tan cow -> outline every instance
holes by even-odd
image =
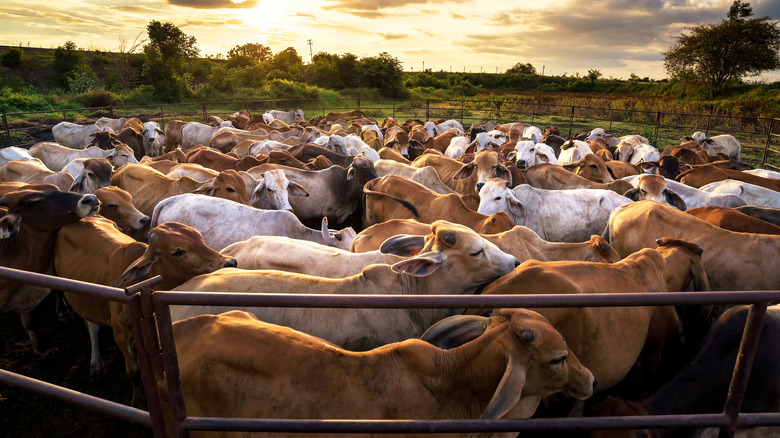
[[[488,285],[481,294],[588,294],[601,293],[676,292],[685,291],[693,282],[693,289],[699,291],[710,290],[700,257],[702,248],[688,242],[665,239],[658,239],[658,250],[644,249],[617,262],[609,264],[573,261],[544,262],[533,260],[525,262],[511,273]],[[550,321],[561,333],[584,364],[591,369],[598,382],[597,391],[607,390],[622,380],[640,356],[644,348],[652,364],[656,364],[664,343],[677,332],[679,324],[678,316],[673,306],[647,306],[643,307],[579,307],[535,309]]]
[[[144,240],[150,224],[150,218],[137,210],[132,202],[132,198],[129,193],[117,187],[111,186],[97,189],[94,194],[100,202],[99,213],[102,216],[114,222],[122,232],[137,240]]]
[[[656,238],[667,237],[696,241],[704,250],[703,261],[711,286],[713,290],[773,290],[780,289],[780,270],[775,269],[777,256],[780,252],[780,236],[732,232],[708,223],[667,205],[651,201],[638,201],[620,207],[613,212],[605,232],[610,242],[621,256],[626,256],[641,249],[654,246]]]
[[[649,200],[668,204],[683,211],[687,209],[686,204],[680,196],[667,187],[665,177],[658,175],[645,175],[639,176],[637,186],[625,192],[624,196],[634,201],[645,200]]]
[[[383,252],[404,256],[421,252],[417,255],[393,265],[370,265],[357,275],[341,279],[330,279],[276,271],[227,269],[198,277],[180,286],[175,290],[188,291],[239,291],[251,293],[342,294],[472,294],[480,286],[510,271],[518,263],[514,257],[503,252],[466,227],[444,221],[436,221],[430,227],[431,233],[427,236],[406,236],[392,239],[385,244]],[[265,321],[285,325],[328,340],[348,349],[365,349],[418,336],[431,325],[452,313],[449,309],[312,309],[288,308],[243,307]],[[174,321],[205,313],[215,314],[228,310],[215,306],[176,306],[171,309]]]
[[[97,284],[125,286],[156,275],[162,275],[163,281],[157,288],[168,290],[197,275],[208,273],[220,268],[235,266],[235,260],[220,254],[205,245],[200,235],[196,230],[178,223],[165,223],[151,230],[149,236],[149,247],[127,236],[111,221],[101,217],[91,217],[67,226],[60,230],[54,250],[54,268],[58,276]],[[125,305],[93,296],[65,292],[66,298],[75,312],[85,319],[90,336],[92,348],[90,375],[95,377],[101,373],[101,366],[97,334],[100,325],[112,327],[115,341],[124,357],[127,376],[133,384],[133,406],[140,406],[142,390],[135,378],[138,369],[129,311]]]
[[[467,207],[458,195],[454,194],[441,195],[420,184],[403,177],[394,175],[389,175],[373,180],[366,184],[363,190],[366,196],[365,221],[365,226],[370,226],[391,219],[413,219],[426,223],[431,223],[438,219],[442,219],[461,224],[479,232],[492,233],[510,230],[515,225],[506,213],[500,212],[493,215],[486,215],[475,212]]]
[[[524,175],[527,181],[532,187],[550,190],[563,190],[577,188],[600,189],[611,190],[622,195],[633,187],[630,183],[620,180],[605,184],[591,181],[567,171],[561,167],[552,164],[542,163],[531,167],[526,170]]]
[[[610,173],[606,163],[600,158],[593,154],[587,154],[578,161],[570,163],[564,166],[565,169],[574,173],[575,174],[592,181],[599,183],[609,183],[615,181]]]
[[[528,418],[534,412],[541,398],[561,391],[580,400],[592,395],[593,375],[583,367],[560,336],[545,319],[533,312],[517,309],[504,311],[501,315],[478,320],[484,333],[455,350],[442,350],[420,340],[409,340],[360,353],[346,351],[322,340],[288,328],[262,322],[244,312],[231,312],[220,315],[201,316],[173,324],[187,416],[267,418],[364,419],[469,419]],[[160,383],[163,399],[167,398],[166,385]],[[279,434],[288,438],[300,434]],[[409,436],[427,437],[424,433]]]
[[[44,183],[53,184],[63,191],[67,191],[73,182],[74,178],[68,172],[56,172],[49,169],[37,160],[13,160],[2,164],[0,167],[0,182],[21,182],[29,184],[39,184]]]
[[[504,179],[512,183],[512,178],[508,169],[503,164],[499,153],[492,150],[481,150],[476,153],[473,161],[467,164],[444,156],[433,154],[425,154],[410,164],[414,167],[421,168],[428,166],[432,167],[439,175],[442,182],[457,192],[464,195],[476,194],[487,179],[495,177]]]

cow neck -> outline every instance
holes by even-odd
[[[442,350],[440,370],[437,392],[441,392],[443,400],[461,400],[461,403],[450,403],[452,418],[480,418],[500,384],[509,363],[507,351],[513,349],[512,343],[517,343],[507,321],[500,324],[487,329],[485,333],[473,340],[451,350]],[[532,356],[525,350],[522,359],[526,362],[514,365],[526,369]]]
[[[22,221],[18,234],[10,238],[0,239],[0,265],[8,267],[22,269],[33,272],[44,273],[52,272],[53,256],[53,250],[58,230],[42,231],[33,229]]]

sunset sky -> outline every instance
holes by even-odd
[[[250,42],[266,44],[276,53],[291,45],[308,63],[310,50],[306,40],[311,39],[313,52],[352,53],[358,56],[374,56],[385,50],[400,60],[407,71],[428,68],[435,70],[502,72],[518,62],[529,62],[547,74],[587,74],[588,69],[600,69],[605,77],[628,78],[631,73],[658,79],[665,77],[661,54],[685,27],[701,23],[717,22],[725,17],[732,0],[536,0],[532,1],[480,0],[97,0],[24,1],[11,0],[0,5],[0,44],[45,47],[56,47],[71,39],[81,48],[115,51],[123,38],[133,40],[151,20],[170,21],[195,38],[202,54],[224,54],[233,46]],[[750,2],[756,15],[780,19],[780,0],[755,0]],[[760,80],[780,81],[780,72],[759,75]]]

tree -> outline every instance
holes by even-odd
[[[166,101],[174,101],[179,100],[191,93],[191,75],[184,74],[184,62],[197,56],[199,51],[195,45],[197,39],[193,36],[188,36],[172,23],[153,21],[147,27],[149,42],[144,48],[146,59],[144,66],[144,76],[152,86],[157,96]]]
[[[393,57],[387,52],[383,52],[375,57],[365,57],[360,60],[357,71],[357,78],[359,85],[369,88],[377,88],[386,97],[401,97],[405,91],[402,80],[402,64],[397,58]]]
[[[533,75],[537,74],[535,67],[529,63],[524,64],[519,62],[505,72],[508,74],[520,74]]]
[[[22,63],[23,59],[23,52],[21,48],[12,47],[0,53],[0,65],[11,68],[15,67],[19,67]]]
[[[51,65],[61,85],[67,86],[68,74],[77,68],[82,58],[82,54],[78,52],[77,48],[74,42],[68,40],[63,46],[59,46],[54,51],[54,58]]]
[[[288,47],[268,59],[262,63],[265,68],[268,72],[268,79],[284,79],[296,81],[302,81],[302,75],[303,65],[302,58],[298,55],[296,50],[292,47]]]
[[[227,55],[229,59],[240,56],[247,57],[257,62],[263,62],[271,56],[272,52],[270,48],[262,44],[256,43],[248,43],[235,46],[228,51]]]
[[[707,95],[714,96],[722,94],[728,87],[738,83],[745,77],[780,68],[780,28],[769,17],[749,18],[753,12],[749,4],[736,0],[731,6],[726,19],[716,24],[701,24],[690,28],[690,32],[679,35],[670,50],[664,53],[664,66],[670,76],[687,84],[698,87]]]
[[[600,78],[601,76],[602,78],[602,73],[600,70],[596,69],[590,69],[588,70],[588,74],[587,76],[590,81],[590,82],[594,82]]]
[[[306,75],[307,82],[323,88],[336,89],[342,89],[357,86],[356,73],[358,63],[358,59],[354,54],[348,53],[341,55],[319,52],[313,56],[311,64],[308,66]]]

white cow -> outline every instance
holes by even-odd
[[[582,159],[586,154],[594,154],[587,142],[578,140],[567,140],[561,147],[561,151],[558,157],[557,164],[564,166]]]
[[[525,128],[522,133],[522,137],[529,140],[534,142],[534,144],[542,142],[543,138],[541,129],[535,126],[530,126]]]
[[[641,135],[634,134],[623,136],[618,138],[619,141],[617,147],[617,156],[620,161],[629,162],[635,148],[642,144],[650,144],[649,140]]]
[[[480,150],[493,147],[498,148],[504,143],[508,142],[509,140],[508,134],[498,130],[492,130],[490,131],[477,133],[474,141],[470,144],[475,146],[475,153]]]
[[[350,134],[344,137],[346,147],[350,155],[363,155],[365,156],[375,163],[381,158],[376,150],[372,149],[367,143],[363,142],[361,138],[355,134]]]
[[[263,115],[264,120],[269,120],[265,123],[270,124],[274,120],[280,120],[288,125],[293,125],[299,120],[305,120],[304,113],[302,109],[300,109],[287,111],[273,110],[266,111]],[[265,117],[270,115],[270,118]]]
[[[762,206],[767,207],[780,208],[780,192],[775,191],[767,188],[737,180],[728,179],[714,182],[701,186],[699,190],[716,194],[729,194],[738,196],[746,201],[748,205]]]
[[[304,187],[296,182],[288,180],[283,170],[276,169],[264,172],[260,178],[257,178],[257,183],[250,196],[250,203],[256,208],[267,210],[284,210],[292,213],[293,209],[289,202],[288,195],[309,197],[309,193]],[[246,174],[247,177],[255,179],[251,175]]]
[[[507,212],[516,224],[525,226],[531,229],[544,239],[550,241],[581,242],[587,240],[594,234],[600,234],[606,226],[611,211],[621,205],[631,202],[631,200],[609,190],[591,189],[547,190],[534,188],[526,184],[522,184],[510,189],[504,179],[490,178],[479,191],[480,201],[478,212],[489,215],[501,211]]]
[[[349,251],[308,241],[278,236],[255,236],[250,239],[232,244],[220,251],[222,254],[235,258],[240,269],[254,269],[277,270],[329,278],[342,278],[358,274],[367,266],[373,264],[393,264],[404,259],[393,254],[384,254],[377,250],[363,253],[353,253]]]
[[[418,168],[392,160],[385,159],[381,159],[374,164],[374,168],[378,176],[393,175],[403,176],[428,188],[439,194],[457,194],[459,193],[444,184],[438,174],[432,167],[428,166],[422,168]]]
[[[347,148],[345,138],[339,135],[324,135],[316,139],[312,142],[317,145],[343,155],[349,155],[349,151]]]
[[[682,198],[688,209],[707,206],[715,206],[732,208],[746,205],[746,201],[739,196],[731,194],[711,193],[665,178],[664,182],[667,188],[675,193]],[[638,188],[639,180],[642,175],[633,175],[622,178],[631,184]]]
[[[750,170],[746,170],[743,172],[750,174],[766,178],[775,179],[780,179],[780,172],[764,169],[752,169]]]
[[[599,139],[603,140],[608,144],[606,146],[615,147],[619,144],[619,139],[612,134],[607,132],[602,128],[594,128],[589,134],[586,140]]]
[[[37,159],[30,152],[29,150],[15,146],[12,146],[0,149],[0,165],[8,161],[17,160],[28,160]]]
[[[143,129],[141,133],[143,140],[143,145],[144,151],[147,156],[154,157],[161,156],[164,152],[164,146],[166,139],[166,135],[157,122],[150,121],[143,124]]]
[[[528,140],[524,141],[518,141],[515,147],[515,158],[518,168],[527,168],[540,163],[544,163],[559,164],[558,160],[555,156],[554,150],[548,145],[544,143],[538,143],[534,144],[533,141]]]
[[[311,241],[348,250],[356,234],[351,227],[337,232],[327,229],[327,221],[323,220],[322,231],[306,228],[292,212],[280,210],[263,210],[247,206],[225,199],[196,194],[184,194],[168,198],[158,203],[153,212],[151,229],[161,223],[170,221],[181,222],[200,231],[207,245],[213,248],[223,248],[233,243],[258,235],[269,235],[284,236]]]
[[[464,153],[469,146],[469,140],[467,137],[459,136],[451,138],[450,143],[444,153],[444,155],[450,158],[458,160]]]
[[[733,136],[729,134],[720,135],[712,137],[707,137],[705,133],[701,132],[696,132],[690,137],[700,144],[707,154],[713,156],[722,153],[726,155],[731,159],[739,161],[741,160],[741,143]]]
[[[101,117],[94,123],[103,130],[110,129],[114,132],[120,132],[124,127],[126,120],[124,117],[115,119],[107,117]]]
[[[658,162],[660,155],[659,151],[654,147],[648,144],[640,144],[634,148],[629,160],[630,164],[638,165],[644,162]],[[651,171],[656,167],[650,167]]]
[[[249,152],[248,155],[252,155],[267,154],[274,150],[289,150],[292,146],[278,141],[272,140],[262,140],[252,144],[249,148]]]
[[[56,142],[63,146],[75,149],[84,149],[90,142],[90,135],[103,130],[100,127],[94,124],[81,125],[69,122],[60,122],[52,128],[52,133]],[[114,133],[109,128],[105,130]]]
[[[62,146],[53,142],[39,142],[32,146],[29,152],[31,156],[38,159],[48,168],[54,171],[61,171],[73,160],[77,158],[107,158],[114,168],[116,169],[127,163],[138,163],[131,148],[127,145],[121,144],[116,148],[105,150],[92,146],[85,149],[74,149]]]
[[[181,147],[184,152],[191,147],[197,145],[209,145],[212,137],[221,126],[213,126],[196,122],[189,122],[182,127],[181,134]],[[225,122],[227,127],[232,127],[231,122]]]
[[[436,220],[431,226],[431,236],[397,236],[387,240],[381,247],[384,252],[404,256],[419,253],[415,256],[392,265],[373,264],[367,267],[359,274],[341,279],[332,279],[268,270],[244,271],[240,269],[222,269],[211,274],[202,275],[179,286],[176,290],[189,291],[237,291],[255,293],[336,294],[344,295],[361,294],[428,295],[445,294],[473,294],[479,286],[510,272],[518,263],[517,258],[505,253],[467,227]],[[363,350],[421,335],[430,325],[453,313],[452,309],[321,309],[246,307],[241,309],[254,314],[261,320],[283,325],[317,336],[348,349]],[[174,321],[201,314],[216,314],[228,310],[215,306],[173,306],[170,313]]]

